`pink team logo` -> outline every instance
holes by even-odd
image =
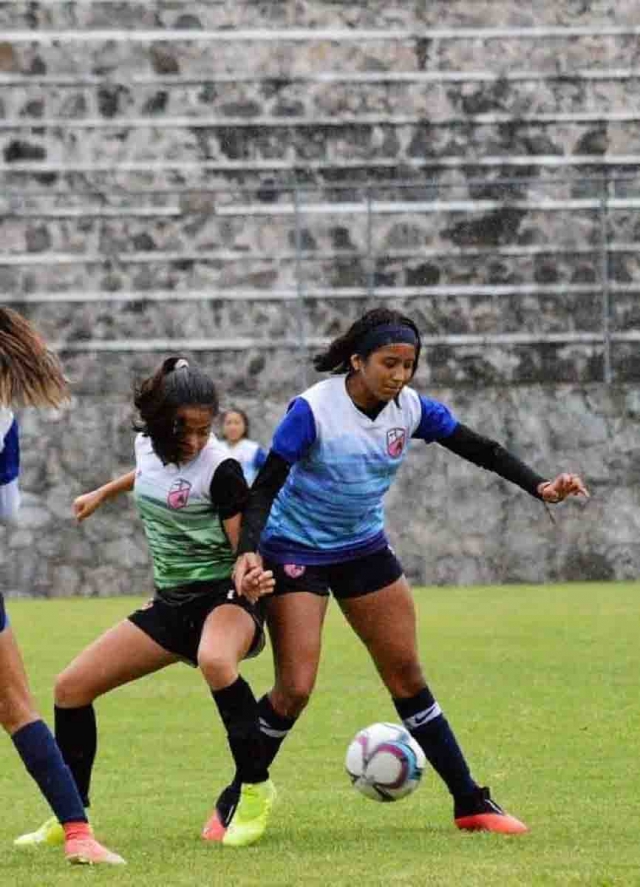
[[[290,564],[285,564],[283,568],[286,576],[292,579],[296,579],[302,576],[305,572],[306,568],[304,565]]]
[[[394,428],[387,431],[387,453],[393,458],[398,458],[402,453],[405,445],[406,437],[406,430],[403,428]]]
[[[179,509],[183,508],[187,505],[190,491],[191,491],[191,484],[187,481],[183,479],[177,479],[170,488],[168,493],[167,502],[170,508],[175,509]]]

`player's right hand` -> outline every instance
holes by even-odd
[[[254,603],[260,595],[260,589],[261,577],[264,572],[262,558],[257,552],[246,552],[238,557],[234,567],[232,576],[236,589],[238,595],[246,597]]]
[[[242,594],[246,599],[255,604],[260,597],[272,593],[275,587],[275,580],[272,571],[267,571],[256,566],[244,575],[242,590]]]
[[[87,518],[102,504],[103,498],[99,490],[95,490],[77,497],[73,502],[73,512],[78,524]]]

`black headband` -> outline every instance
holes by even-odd
[[[382,347],[395,344],[410,344],[417,348],[418,340],[416,334],[412,328],[401,324],[385,324],[374,327],[363,335],[356,345],[356,353],[362,357],[366,357],[374,351]]]

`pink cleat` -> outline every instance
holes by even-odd
[[[99,864],[122,865],[126,864],[123,858],[100,844],[93,836],[91,832],[67,838],[65,842],[65,858],[71,865],[94,865]]]

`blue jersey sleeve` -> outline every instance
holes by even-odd
[[[423,439],[428,443],[449,437],[458,425],[458,421],[444,404],[420,395],[421,417],[419,424],[412,436],[414,438]]]
[[[258,447],[256,451],[254,456],[253,465],[256,471],[260,469],[266,461],[267,455],[266,451],[262,447]]]
[[[316,429],[314,416],[309,403],[302,398],[295,398],[289,406],[286,414],[276,429],[272,440],[272,451],[291,464],[301,459],[316,440]]]
[[[18,426],[16,420],[14,419],[4,438],[2,450],[0,452],[0,485],[5,485],[15,480],[19,474],[19,445]]]

